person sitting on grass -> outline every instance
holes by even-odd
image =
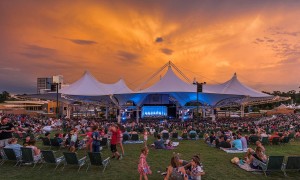
[[[263,151],[262,147],[257,147],[254,154],[250,153],[246,155],[246,163],[249,164],[252,169],[260,169],[259,165],[256,163],[254,159],[256,159],[262,162],[266,163],[267,159],[267,157],[263,152]]]
[[[242,149],[244,150],[248,149],[247,142],[246,138],[242,136],[242,135],[239,131],[238,135],[238,139],[240,139],[242,143]]]
[[[166,149],[166,148],[164,144],[164,140],[162,140],[160,135],[158,133],[157,138],[157,139],[154,143],[155,148],[158,149]]]
[[[200,161],[200,157],[198,155],[194,155],[192,158],[192,161],[188,164],[191,166],[191,170],[187,170],[187,174],[189,174],[189,179],[192,180],[201,180],[201,176],[205,174],[205,173],[202,168]]]
[[[218,143],[216,143],[216,148],[231,148],[231,144],[229,142],[225,141],[224,136],[225,135],[221,135],[219,138]]]
[[[232,150],[243,150],[242,141],[235,136],[232,138],[234,139],[232,143]]]
[[[188,180],[188,177],[185,170],[183,166],[180,166],[180,160],[178,156],[179,155],[173,155],[173,157],[171,159],[171,164],[167,169],[167,173],[164,179],[165,180]]]
[[[245,155],[245,160],[248,161],[246,160],[250,159],[251,155],[255,154],[255,150],[254,150],[251,148],[250,147],[247,151],[247,153]],[[260,147],[263,154],[265,154],[265,148],[260,141],[256,141],[256,148]]]

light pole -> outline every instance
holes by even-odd
[[[203,84],[207,84],[205,83],[207,82],[199,83],[196,81],[194,81],[193,85],[194,84],[198,87],[196,89],[197,101],[196,99],[197,103],[196,101],[197,105],[197,114],[196,112],[197,117],[195,118],[197,118],[197,122],[201,121],[199,119],[199,92],[203,92]]]
[[[58,93],[59,85],[62,83],[54,83],[56,87],[56,117],[58,120],[59,116],[59,103],[58,99],[59,97]]]

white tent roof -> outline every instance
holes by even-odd
[[[239,95],[243,95],[253,97],[269,97],[270,95],[257,91],[241,83],[237,78],[236,72],[233,77],[228,81],[224,83],[217,85],[203,85],[203,92],[206,93],[225,94]]]
[[[180,79],[173,71],[171,66],[169,66],[167,71],[165,75],[155,84],[148,88],[140,91],[139,93],[151,93],[170,92],[195,92],[196,90],[196,86],[192,84],[189,84]]]
[[[106,95],[111,93],[110,92],[108,89],[107,89],[105,84],[98,82],[98,81],[92,74],[87,71],[86,71],[82,77],[78,80],[72,84],[67,87],[60,90],[60,93],[70,95],[92,96]]]
[[[120,94],[133,93],[133,91],[129,88],[128,87],[123,79],[120,79],[119,81],[113,84],[106,84],[106,87],[110,93],[111,94]]]

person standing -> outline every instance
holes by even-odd
[[[116,125],[112,125],[110,128],[110,132],[112,133],[111,138],[111,144],[110,142],[111,146],[110,144],[112,154],[113,154],[112,158],[118,157],[116,158],[119,160],[121,156],[118,152],[117,149],[118,136],[117,127]]]
[[[2,118],[1,116],[0,129],[0,148],[2,148],[9,144],[8,142],[11,137],[12,139],[12,133],[14,130],[14,125],[9,122],[9,118],[7,116],[3,116]]]
[[[121,124],[117,124],[117,128],[116,126],[117,130],[117,143],[120,147],[121,149],[122,157],[123,157],[125,153],[124,152],[124,148],[122,143],[123,141],[123,134],[122,130],[123,126]]]
[[[147,174],[152,174],[152,170],[151,172],[150,167],[147,162],[146,159],[149,152],[149,149],[145,146],[146,147],[142,148],[140,157],[138,167],[138,171],[140,175],[140,178],[138,179],[142,180],[144,178],[146,180],[148,180]]]
[[[100,135],[98,130],[98,126],[94,126],[93,128],[92,139],[93,140],[92,143],[92,152],[100,152]]]

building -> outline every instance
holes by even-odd
[[[37,78],[37,94],[44,94],[48,92],[56,92],[57,90],[56,88],[61,89],[63,82],[63,76],[61,75],[54,75],[56,76],[49,77]]]
[[[51,85],[53,81],[53,79],[49,77],[44,77],[40,78],[37,78],[37,94],[42,94],[46,92],[44,91],[50,91],[51,89]]]

